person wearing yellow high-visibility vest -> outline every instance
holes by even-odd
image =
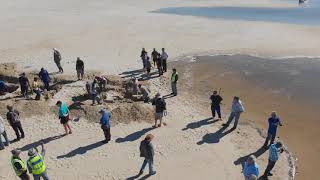
[[[178,74],[176,71],[176,70],[174,67],[171,77],[171,83],[172,91],[172,95],[177,96],[177,88]]]
[[[45,151],[43,143],[41,143],[41,146],[42,150],[40,154],[37,149],[38,148],[33,148],[28,151],[28,154],[29,158],[27,162],[27,166],[30,174],[31,172],[32,176],[33,174],[34,180],[40,180],[41,176],[44,180],[49,180],[49,178],[46,171],[46,166],[44,162]]]
[[[11,162],[13,168],[17,176],[22,180],[30,180],[30,178],[28,174],[27,173],[27,167],[24,161],[22,159],[21,161],[20,155],[21,151],[17,149],[14,149],[10,152],[12,153]]]

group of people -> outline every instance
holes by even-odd
[[[268,128],[267,135],[265,142],[263,146],[265,148],[269,148],[269,158],[267,167],[264,173],[261,177],[264,179],[268,179],[268,177],[273,175],[271,171],[275,165],[279,157],[279,153],[282,153],[284,150],[281,142],[275,142],[277,131],[278,126],[282,126],[280,119],[277,115],[275,111],[273,111],[268,119],[268,124],[269,124]],[[236,129],[238,125],[241,113],[245,110],[243,105],[239,97],[235,96],[232,102],[231,111],[227,122],[221,125],[225,126],[223,127],[228,127],[234,119],[234,124],[232,129]],[[246,180],[257,180],[259,176],[259,167],[256,162],[256,158],[254,155],[250,155],[244,165],[243,173]],[[220,106],[223,99],[218,91],[214,90],[212,95],[210,96],[211,102],[211,106],[212,118],[215,119],[216,112],[218,116],[218,120],[221,120],[221,110]]]
[[[153,62],[153,66],[156,67],[157,67],[159,75],[159,76],[163,75],[163,73],[167,72],[167,63],[168,57],[169,57],[164,48],[161,49],[161,55],[159,52],[158,53],[154,47],[151,55]],[[152,63],[150,62],[150,58],[147,51],[145,49],[143,47],[140,55],[141,61],[142,59],[143,68],[147,73],[148,78],[150,76],[150,72],[152,67]]]

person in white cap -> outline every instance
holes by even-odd
[[[40,180],[41,176],[44,180],[49,180],[49,178],[46,171],[46,166],[44,162],[45,150],[44,145],[41,141],[41,153],[38,152],[37,147],[29,149],[28,154],[29,158],[27,161],[27,166],[30,174],[31,172],[32,176],[33,174],[34,180]]]
[[[59,73],[63,73],[63,69],[61,65],[61,58],[62,60],[60,52],[55,48],[53,48],[53,51],[54,61],[57,66],[59,70]]]
[[[13,168],[17,176],[22,180],[30,180],[30,178],[28,174],[27,173],[27,167],[23,160],[22,161],[20,157],[21,151],[18,149],[14,149],[10,152],[12,153],[11,162]]]

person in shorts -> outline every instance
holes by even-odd
[[[155,106],[155,125],[152,127],[161,127],[162,125],[162,123],[163,117],[166,112],[166,104],[165,100],[161,97],[160,93],[157,93],[154,99],[153,100],[152,104]],[[158,126],[157,123],[159,119],[160,123]]]
[[[72,131],[70,126],[69,123],[68,124],[70,118],[69,117],[69,111],[68,106],[64,103],[60,102],[62,101],[57,101],[56,105],[59,107],[59,116],[60,122],[64,127],[65,131],[65,135],[72,134]]]

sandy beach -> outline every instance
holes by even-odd
[[[89,115],[74,111],[75,115],[81,117],[79,121],[72,123],[74,134],[61,138],[63,130],[54,114],[54,105],[56,100],[62,100],[70,104],[73,97],[81,96],[84,92],[84,82],[69,82],[56,94],[50,102],[29,105],[23,100],[14,103],[27,110],[24,114],[23,121],[27,136],[24,140],[13,144],[5,150],[0,152],[0,179],[15,179],[9,160],[10,150],[15,147],[22,148],[25,152],[34,143],[44,139],[48,152],[46,159],[48,166],[48,173],[52,179],[129,179],[135,176],[142,162],[138,152],[138,144],[149,131],[155,135],[156,157],[155,167],[159,173],[149,179],[243,179],[241,172],[241,163],[246,156],[252,153],[259,156],[258,161],[262,172],[267,164],[268,153],[260,150],[264,140],[265,120],[270,110],[279,109],[283,117],[292,125],[282,128],[279,135],[289,149],[298,160],[298,170],[297,179],[307,180],[318,178],[313,169],[318,166],[316,157],[319,150],[319,144],[309,145],[308,140],[316,141],[317,130],[313,123],[317,121],[317,115],[310,108],[313,104],[316,91],[309,91],[309,82],[299,84],[294,81],[282,89],[272,89],[279,84],[264,83],[265,79],[270,79],[274,76],[264,76],[264,72],[269,72],[268,61],[276,61],[285,57],[302,57],[294,61],[304,61],[306,57],[318,57],[320,26],[312,26],[266,21],[252,21],[238,19],[210,18],[193,15],[180,15],[161,11],[166,8],[189,7],[245,7],[254,8],[258,7],[278,9],[297,8],[297,4],[292,2],[267,0],[255,1],[244,0],[218,1],[167,0],[107,1],[98,0],[86,1],[82,0],[58,1],[41,0],[11,1],[0,0],[1,5],[0,28],[0,63],[9,62],[17,64],[19,72],[38,72],[41,67],[46,67],[51,74],[57,71],[52,56],[52,48],[58,48],[62,54],[62,62],[66,76],[74,77],[76,56],[85,60],[85,69],[108,74],[116,74],[141,68],[140,50],[144,46],[150,53],[152,48],[166,48],[169,55],[169,61],[183,61],[169,65],[179,67],[183,71],[181,88],[183,93],[176,98],[167,99],[170,110],[167,117],[168,126],[158,129],[150,129],[152,122],[148,116],[137,115],[130,121],[131,116],[122,114],[126,109],[119,110],[112,128],[112,142],[107,145],[99,143],[103,137],[95,113]],[[225,94],[224,121],[228,113],[235,86],[239,95],[246,97],[248,109],[239,130],[228,133],[220,131],[222,122],[214,122],[208,119],[210,113],[207,96],[208,91],[216,87],[215,83],[219,84]],[[212,55],[246,54],[235,58],[241,60],[253,60],[246,55],[252,55],[267,58],[272,57],[276,59],[265,59],[266,68],[251,66],[252,71],[260,68],[262,76],[250,79],[245,76],[238,76],[236,72],[242,72],[243,63],[232,66],[217,62],[196,63],[189,67],[182,62],[196,56]],[[274,171],[274,179],[290,179],[291,168],[288,160],[292,160],[288,151],[282,155]],[[151,79],[149,85],[153,94],[159,91],[164,95],[170,92],[168,76]],[[308,116],[296,113],[299,109],[294,98],[301,90],[310,93],[305,102],[300,102],[305,105],[303,110]],[[227,74],[211,83],[207,82],[217,73]],[[292,94],[284,96],[288,88],[302,87],[297,91],[287,91]],[[289,71],[298,78],[301,73],[293,68]],[[12,129],[7,126],[9,137],[14,137]],[[30,107],[46,106],[42,109],[29,110]],[[298,136],[294,135],[302,129],[307,131]],[[137,106],[147,111],[153,107]],[[227,72],[215,72],[218,67]],[[268,103],[275,99],[280,100],[275,104]],[[86,107],[92,112],[96,112],[95,108]],[[281,85],[287,79],[278,79]],[[298,80],[309,79],[307,75]],[[6,99],[0,103],[5,107]],[[312,75],[319,75],[316,69]],[[297,120],[307,118],[303,123]],[[240,61],[248,64],[252,61]],[[284,67],[291,66],[290,61]],[[0,114],[4,117],[4,108]],[[36,134],[33,129],[39,129]],[[265,92],[264,88],[271,89]],[[228,71],[234,72],[228,75]]]

